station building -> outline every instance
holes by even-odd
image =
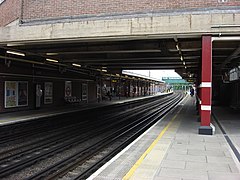
[[[46,107],[60,105],[66,102],[92,102],[106,99],[106,92],[110,91],[116,96],[137,96],[155,93],[154,85],[160,82],[143,78],[130,77],[121,73],[125,69],[175,69],[184,79],[196,83],[202,129],[210,126],[212,101],[224,105],[239,108],[240,100],[239,59],[240,49],[239,45],[240,39],[240,1],[233,0],[177,1],[173,0],[165,1],[149,0],[137,1],[115,1],[107,0],[103,2],[92,0],[86,2],[70,1],[58,1],[54,0],[44,1],[25,0],[21,1],[13,0],[0,0],[0,7],[0,80],[1,84],[0,93],[1,102],[0,107],[1,112],[20,110],[37,107]]]

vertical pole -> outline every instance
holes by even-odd
[[[207,35],[209,36],[203,36],[202,39],[202,66],[201,73],[202,71],[201,80],[201,86],[200,84],[201,90],[201,109],[200,113],[201,119],[201,125],[199,128],[199,134],[206,134],[210,135],[214,132],[212,132],[212,127],[210,126],[211,120],[211,110],[212,82],[212,40],[211,36]]]
[[[122,93],[121,90],[121,75],[119,78],[119,82],[118,93],[119,99],[120,101],[120,97]]]

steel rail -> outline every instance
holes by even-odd
[[[29,179],[42,179],[42,178],[46,179],[50,179],[59,177],[59,173],[61,175],[67,172],[79,163],[79,162],[75,162],[77,158],[79,160],[77,161],[83,162],[87,159],[93,154],[98,152],[100,147],[103,148],[107,145],[108,145],[116,141],[128,132],[130,132],[136,127],[144,123],[149,120],[149,117],[155,119],[151,121],[152,124],[157,118],[154,118],[154,116],[160,117],[164,114],[159,114],[160,111],[166,111],[167,107],[171,108],[172,106],[171,107],[172,102],[177,103],[176,99],[175,99],[170,102],[168,102],[166,107],[159,108],[154,112],[148,112],[143,118],[136,122],[134,122],[124,127],[110,135],[111,136],[106,138],[102,141],[98,142],[94,145],[92,145],[88,148],[82,151],[75,154],[69,158],[65,159],[54,165],[46,169],[35,175],[28,178]],[[50,173],[51,175],[49,178],[47,177]],[[90,155],[86,152],[91,152]],[[60,170],[62,168],[65,170]],[[143,129],[146,129],[146,125],[145,128]],[[108,140],[111,139],[111,141]],[[57,174],[54,173],[57,172]]]
[[[62,134],[62,136],[66,137],[67,136],[63,135],[64,133],[69,131],[69,128],[73,128],[70,132],[72,133],[76,131],[79,131],[79,125],[71,125],[73,126],[64,127],[65,130],[60,132],[58,132],[59,130],[57,129],[56,131],[59,133],[57,133],[51,137],[48,137],[48,139],[51,138],[55,138],[53,137],[57,136],[56,139],[50,140],[52,139],[48,140],[43,139],[37,142],[32,142],[36,144],[35,148],[39,148],[41,146],[47,145],[51,143],[56,143],[54,142],[61,140],[61,141],[64,140],[60,138]],[[123,118],[122,115],[126,116],[126,113],[128,113],[128,111],[134,112],[135,110],[136,114],[141,108],[141,106],[137,106],[137,108],[130,109],[126,111],[118,113],[113,115],[103,117],[105,118],[104,124],[108,123],[106,121],[107,117],[110,121],[111,119],[112,118]],[[32,145],[31,143],[20,147],[14,148],[16,149],[11,149],[4,152],[0,152],[0,157],[3,156],[8,153],[14,154],[12,153],[17,150],[26,148],[28,149],[24,150],[24,152],[31,150],[33,148],[27,148],[28,147]],[[93,122],[92,120],[90,124],[88,124],[88,127],[91,127],[91,125],[95,124],[94,120]],[[7,157],[2,158],[1,157],[0,162],[9,157],[7,156]],[[154,105],[154,103],[156,104],[157,102],[153,101],[151,105]],[[86,126],[83,124],[81,124],[81,126]],[[84,129],[80,131],[86,132],[84,130]],[[163,99],[165,98],[161,99],[159,100],[165,100]],[[144,106],[143,108],[145,108]],[[102,122],[101,120],[100,122]],[[21,153],[23,153],[22,151]],[[20,154],[19,152],[18,154]],[[11,156],[13,156],[12,154]]]
[[[78,140],[78,138],[76,138],[67,144],[66,143],[62,144],[62,145],[50,150],[47,152],[43,154],[37,154],[36,156],[29,158],[24,161],[23,161],[16,163],[12,166],[8,166],[0,169],[0,177],[3,177],[30,165],[35,163],[37,161],[44,159],[44,157],[49,157],[51,153],[52,156],[53,155],[60,151],[62,151],[68,148],[74,146],[72,145],[80,142],[81,139],[83,143],[87,138],[88,140],[89,136],[86,136],[86,139],[80,136]],[[131,110],[130,109],[125,112],[126,113],[122,112],[120,113],[121,115],[119,116],[119,113],[117,118],[124,118],[123,114],[124,116],[125,114],[125,120],[136,116],[141,114],[142,112],[136,112],[139,111],[141,108],[143,112],[144,112],[148,111],[151,108],[146,108],[146,105],[142,105],[141,107],[136,107]],[[155,102],[149,103],[153,106],[156,106],[161,102],[157,101]],[[124,120],[121,121],[123,122],[119,121],[115,123],[112,123],[112,128],[114,124],[115,125],[116,125],[120,123],[124,123]],[[131,115],[129,116],[127,112],[134,112],[133,115]],[[166,99],[164,100],[167,101],[167,98],[164,98],[160,100]],[[101,132],[100,129],[99,131],[95,131],[95,133],[97,132]],[[104,129],[101,131],[103,132],[106,130]],[[93,135],[92,137],[94,137]]]

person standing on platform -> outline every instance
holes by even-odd
[[[190,95],[193,96],[194,94],[194,89],[192,87],[190,90]]]

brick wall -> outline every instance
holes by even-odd
[[[225,7],[226,9],[230,6],[240,6],[240,0],[86,0],[32,0],[24,0],[23,13],[23,19],[26,20],[42,19],[49,18],[56,18],[74,16],[88,15],[92,15],[125,14],[137,12],[160,12],[163,10],[190,9],[199,8],[211,8]],[[0,27],[5,26],[19,18],[21,9],[21,0],[5,0],[0,6]]]
[[[222,2],[222,0],[46,0],[24,0],[24,14],[23,19],[28,20],[34,19],[49,18],[54,18],[70,16],[92,15],[117,14],[124,14],[138,12],[151,12],[156,11],[167,10],[199,8],[223,7],[232,6],[240,6],[240,0],[223,0],[228,2]]]
[[[18,19],[20,14],[21,0],[6,0],[0,4],[0,27],[3,26],[5,26],[17,19]]]

